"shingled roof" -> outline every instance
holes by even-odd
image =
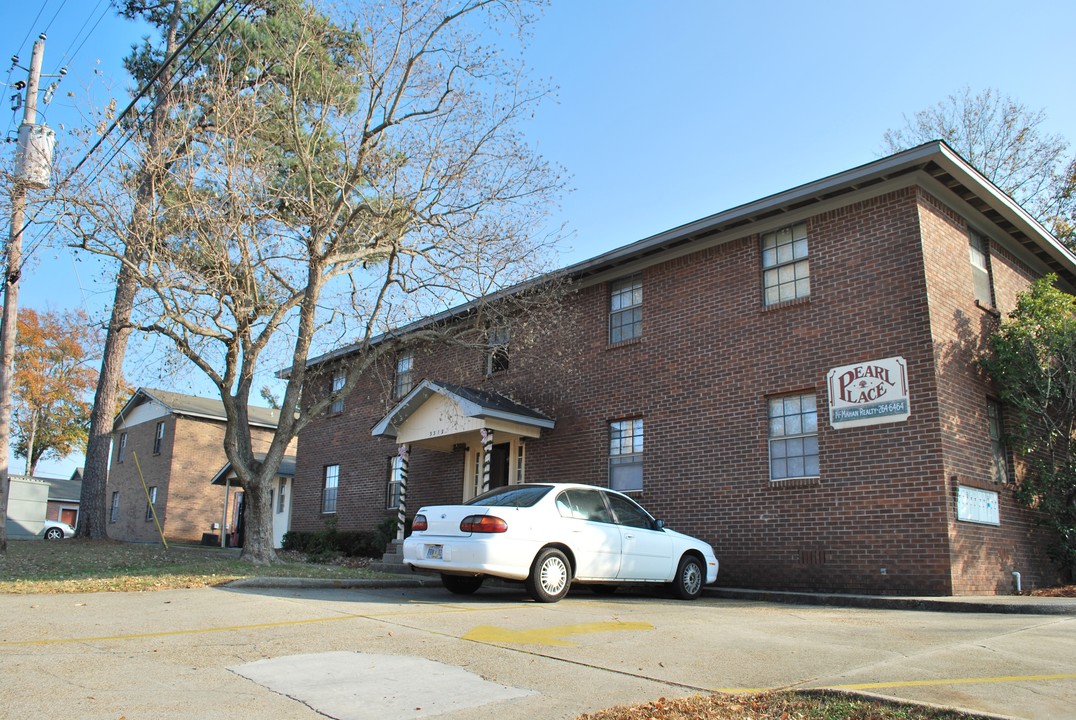
[[[150,402],[160,405],[173,414],[222,421],[227,420],[223,402],[218,399],[205,398],[152,388],[139,388],[117,415],[114,425],[121,423],[131,411],[144,404]],[[257,406],[249,406],[248,410],[250,425],[258,427],[276,428],[279,421],[279,410]]]

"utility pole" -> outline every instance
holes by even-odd
[[[13,401],[14,360],[17,330],[18,293],[22,262],[22,235],[25,224],[25,209],[28,188],[42,189],[48,185],[48,169],[51,163],[52,135],[45,127],[36,125],[38,94],[44,50],[45,35],[41,34],[34,44],[26,89],[23,118],[20,126],[15,177],[12,184],[12,213],[3,284],[4,296],[0,329],[0,552],[7,551],[6,519],[9,488],[9,457],[11,441],[11,421]]]

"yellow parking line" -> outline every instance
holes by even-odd
[[[419,612],[397,612],[373,613],[357,615],[347,614],[337,616],[244,625],[226,626],[167,631],[78,638],[57,638],[38,640],[0,641],[0,648],[15,646],[32,646],[159,638],[189,635],[271,628],[358,619],[375,619],[405,615],[417,616],[435,614],[429,611]],[[479,610],[502,610],[525,608],[529,606],[489,606],[471,607],[443,604],[438,613],[449,613],[472,612]],[[431,605],[440,605],[437,603],[421,603]]]
[[[255,629],[260,629],[356,619],[364,617],[357,615],[345,615],[332,617],[255,624],[167,631],[152,633],[139,633],[119,635],[77,638],[59,638],[39,640],[7,641],[0,642],[0,648],[12,646],[34,646],[71,643],[79,643],[156,638]]]

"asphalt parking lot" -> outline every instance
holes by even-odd
[[[662,594],[619,594],[603,598],[580,590],[554,605],[533,604],[520,588],[489,588],[464,599],[432,587],[385,589],[204,589],[138,593],[0,596],[0,675],[3,679],[2,716],[14,718],[233,718],[237,715],[284,718],[566,718],[613,705],[700,693],[787,688],[842,688],[1020,718],[1073,718],[1076,705],[1076,616],[930,612],[804,606],[706,597],[694,603],[674,600]]]

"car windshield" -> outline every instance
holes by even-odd
[[[510,486],[497,488],[474,498],[466,503],[466,505],[475,505],[509,507],[530,507],[534,505],[552,489],[550,486],[532,486]]]

